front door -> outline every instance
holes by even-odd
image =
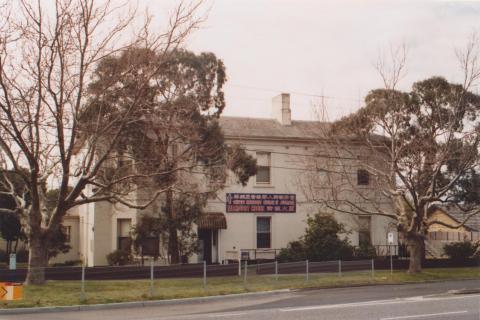
[[[206,261],[207,265],[212,263],[212,230],[208,229],[198,229],[199,247],[200,251],[199,254],[199,258],[203,256],[203,261]]]

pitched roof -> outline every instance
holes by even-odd
[[[325,122],[313,121],[299,121],[293,120],[290,125],[283,125],[274,119],[260,118],[232,117],[220,117],[220,124],[224,132],[226,137],[266,138],[281,139],[289,139],[312,140],[322,137],[330,124]]]
[[[458,223],[463,223],[463,222],[466,218],[468,214],[468,212],[466,213],[455,207],[449,206],[434,206],[429,210],[440,210],[449,216],[453,219]],[[466,228],[471,230],[472,231],[480,231],[480,213],[470,217],[465,224]]]
[[[480,214],[476,214],[471,217],[465,224],[466,227],[473,230],[474,231],[480,231]],[[461,223],[465,220],[466,216],[466,214],[461,212],[449,212],[449,215],[457,221]]]

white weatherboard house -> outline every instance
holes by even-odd
[[[291,119],[290,98],[289,94],[281,94],[273,99],[272,107],[273,119],[231,117],[221,117],[220,122],[228,144],[238,143],[257,159],[258,171],[257,175],[251,178],[245,187],[235,183],[233,179],[228,180],[226,188],[218,194],[217,199],[209,202],[205,215],[198,222],[198,231],[200,251],[196,256],[190,257],[190,262],[206,261],[210,263],[220,263],[237,258],[264,259],[274,259],[276,250],[283,248],[292,240],[296,240],[305,233],[307,215],[312,215],[319,211],[319,205],[308,201],[304,193],[300,177],[308,171],[303,160],[307,156],[311,156],[317,145],[322,126],[326,124],[315,121],[296,121]],[[56,261],[81,259],[89,266],[107,264],[106,255],[128,242],[131,227],[136,223],[139,211],[107,203],[93,203],[79,208],[66,217],[64,223],[69,231],[72,248],[68,254],[57,256]],[[353,232],[348,235],[352,244],[357,245],[361,242],[369,242],[374,245],[387,245],[387,234],[389,230],[389,219],[377,216],[357,218],[344,214],[335,213],[337,219]],[[368,183],[364,176],[358,175],[360,184]]]

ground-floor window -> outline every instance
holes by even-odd
[[[117,248],[120,250],[126,251],[130,251],[131,249],[131,243],[132,243],[130,235],[131,223],[131,219],[117,219]]]
[[[71,226],[62,226],[62,229],[65,236],[65,241],[66,243],[70,243],[71,241]]]
[[[271,217],[257,217],[257,248],[271,248]]]
[[[369,216],[365,216],[363,217],[359,217],[359,246],[370,246],[371,244],[371,217]]]

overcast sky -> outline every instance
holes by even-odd
[[[408,89],[414,81],[437,75],[441,75],[452,81],[459,80],[459,69],[455,54],[455,48],[464,46],[471,32],[480,30],[480,2],[432,1],[364,1],[278,0],[217,0],[207,3],[212,6],[208,20],[190,39],[187,45],[192,50],[213,52],[226,63],[228,79],[226,90],[227,105],[224,114],[229,115],[253,117],[271,117],[271,97],[281,92],[290,92],[292,96],[292,113],[294,119],[310,119],[314,117],[311,104],[319,99],[305,94],[327,95],[326,102],[330,120],[358,109],[367,91],[382,86],[381,80],[373,66],[380,50],[406,42],[408,49],[407,73],[401,84],[402,89]],[[172,0],[164,2],[160,1],[148,1],[150,7],[159,19],[172,4]]]

